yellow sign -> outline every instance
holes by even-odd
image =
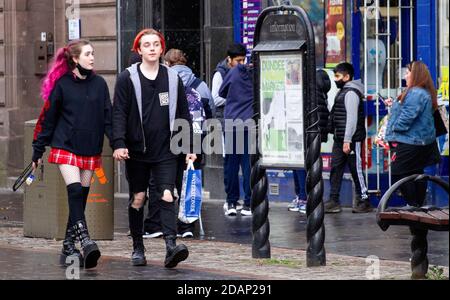
[[[441,85],[439,89],[438,93],[442,95],[442,100],[450,101],[449,100],[449,67],[447,66],[441,66]]]
[[[339,40],[341,41],[345,36],[345,28],[343,23],[342,22],[338,22],[336,25],[336,34]]]
[[[338,15],[342,15],[343,13],[343,7],[341,6],[331,6],[329,9],[329,13],[331,16]]]

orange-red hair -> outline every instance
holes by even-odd
[[[145,29],[139,32],[135,38],[132,49],[133,52],[139,53],[138,50],[139,49],[140,49],[141,44],[141,40],[143,36],[148,35],[156,35],[159,37],[161,44],[161,45],[163,52],[163,56],[165,52],[165,39],[163,35],[159,32],[154,29],[150,29],[152,28],[148,29]]]

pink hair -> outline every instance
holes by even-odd
[[[63,75],[69,71],[69,66],[68,66],[66,54],[67,48],[59,49],[55,58],[45,78],[41,87],[41,97],[46,101],[49,97],[56,83]]]
[[[53,61],[46,76],[45,77],[41,87],[41,97],[46,101],[49,99],[50,95],[53,90],[56,83],[60,78],[70,70],[72,70],[77,66],[72,59],[74,57],[78,58],[81,54],[82,47],[86,45],[90,45],[90,42],[86,40],[77,40],[70,42],[66,47],[58,49],[56,56]]]

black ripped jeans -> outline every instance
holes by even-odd
[[[168,202],[161,199],[167,189],[172,194],[172,198],[174,198],[173,194],[177,169],[177,159],[175,158],[156,163],[149,163],[140,161],[128,160],[125,162],[129,186],[129,190],[132,195],[140,193],[146,193],[150,176],[153,176],[155,182],[157,198],[157,205],[159,205],[162,230],[164,236],[176,236],[176,221],[175,206],[174,202]],[[129,207],[129,220],[130,230],[132,237],[139,237],[143,235],[144,209],[145,202],[140,209],[136,209],[131,206],[135,197],[131,197]]]

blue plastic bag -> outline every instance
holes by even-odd
[[[201,170],[196,170],[194,169],[192,161],[190,161],[187,168],[184,172],[183,178],[182,191],[180,197],[180,203],[179,212],[178,216],[179,220],[185,223],[192,223],[199,219],[201,213],[202,197],[202,175]]]

